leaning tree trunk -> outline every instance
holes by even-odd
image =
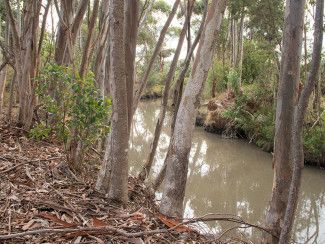
[[[264,234],[263,243],[278,243],[278,239],[275,236],[279,237],[282,229],[285,212],[288,201],[289,187],[292,176],[292,169],[290,152],[292,148],[292,132],[294,117],[294,110],[298,97],[298,88],[300,73],[300,64],[302,44],[302,32],[305,0],[286,0],[284,32],[283,37],[283,43],[280,80],[278,91],[277,102],[275,128],[274,151],[274,174],[272,194],[269,208],[266,219],[266,226],[273,232],[273,236]]]
[[[133,112],[133,96],[134,92],[135,72],[135,63],[136,49],[138,30],[139,6],[139,0],[125,0],[125,57],[126,75],[127,97],[128,111],[127,109],[128,117],[128,129],[130,134]]]
[[[88,68],[92,54],[92,52],[93,48],[92,48],[94,36],[95,33],[94,32],[96,22],[98,14],[99,6],[99,0],[95,0],[94,3],[93,9],[88,29],[88,34],[83,54],[79,72],[80,76],[83,77],[87,73],[88,69]]]
[[[77,36],[81,26],[83,18],[87,8],[89,0],[81,0],[75,17],[73,17],[74,7],[74,0],[61,0],[61,11],[57,8],[59,8],[55,2],[59,18],[59,25],[56,42],[55,51],[55,62],[58,64],[63,65],[61,64],[67,65],[71,63],[73,59],[73,48],[75,44]]]
[[[204,27],[206,17],[208,8],[208,0],[205,0],[205,7],[199,29],[191,47],[191,48],[187,54],[186,58],[183,65],[181,72],[175,84],[174,92],[173,97],[174,110],[173,112],[171,128],[171,135],[173,132],[176,118],[179,107],[181,100],[182,97],[184,80],[190,64],[194,52],[201,37]],[[153,188],[155,192],[158,188],[159,188],[163,181],[165,177],[167,165],[167,160],[168,156],[167,154],[162,167],[155,180],[154,179]],[[168,151],[169,153],[169,148]]]
[[[150,172],[156,152],[161,132],[165,117],[167,109],[170,88],[172,79],[173,79],[176,69],[181,50],[184,42],[188,26],[193,8],[194,2],[193,0],[188,3],[189,4],[188,8],[189,10],[188,12],[189,16],[186,16],[182,30],[180,34],[177,47],[168,73],[164,83],[165,85],[162,102],[159,117],[155,129],[153,142],[152,143],[150,152],[147,159],[146,163],[143,168],[139,175],[139,179],[143,181],[147,178]]]
[[[170,25],[177,11],[180,1],[181,0],[175,0],[172,10],[167,19],[164,26],[161,31],[156,45],[152,55],[148,64],[148,66],[146,70],[139,86],[135,92],[134,98],[133,109],[133,115],[138,105],[138,103],[141,97],[141,95],[144,90],[146,86],[147,81],[151,72],[155,61],[160,52],[165,36]]]
[[[311,63],[311,69],[309,73],[308,79],[303,89],[297,105],[294,112],[294,122],[292,134],[292,150],[291,150],[293,165],[293,174],[290,186],[289,197],[285,215],[284,224],[281,232],[279,244],[284,244],[289,243],[297,205],[299,191],[301,183],[301,175],[304,164],[303,141],[302,136],[304,119],[307,109],[310,96],[314,88],[318,75],[321,60],[321,56],[323,36],[323,22],[324,4],[324,0],[316,0],[316,12],[315,21],[314,38],[313,51]]]
[[[184,93],[177,115],[174,131],[171,140],[170,153],[168,153],[166,176],[160,210],[164,214],[170,216],[182,217],[183,213],[183,202],[187,178],[188,164],[189,156],[197,111],[200,103],[200,96],[212,62],[215,50],[215,43],[219,32],[222,19],[222,14],[225,9],[226,4],[226,0],[214,0],[211,4],[200,43],[195,60],[191,76]]]
[[[109,10],[109,1],[102,1],[101,8],[100,6],[101,13],[100,11],[99,28],[99,32],[96,43],[96,55],[93,70],[94,73],[97,86],[100,90],[103,97],[107,95],[105,91],[105,80],[108,80],[108,77],[105,76],[106,72],[105,71],[106,57],[110,58],[109,57],[107,49],[108,47],[108,42],[109,22],[109,18],[108,14]]]

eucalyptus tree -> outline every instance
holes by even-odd
[[[274,174],[272,194],[269,208],[266,219],[266,226],[273,232],[273,236],[264,234],[264,243],[278,243],[283,224],[286,207],[288,203],[289,187],[292,177],[292,167],[291,163],[294,156],[290,153],[292,149],[292,134],[294,119],[295,106],[298,100],[298,87],[300,76],[300,65],[302,42],[302,30],[304,15],[305,0],[287,0],[286,4],[284,25],[282,55],[280,81],[278,89],[276,113],[274,147],[274,157],[273,162],[274,170]]]
[[[127,96],[133,92],[133,86],[135,75],[134,71],[135,61],[135,55],[137,35],[138,15],[138,10],[139,6],[138,1],[132,0],[121,1],[117,0],[110,0],[110,8],[109,35],[110,45],[110,75],[112,90],[113,110],[111,118],[111,132],[108,137],[105,154],[103,161],[102,166],[97,178],[96,188],[100,190],[108,191],[109,197],[112,199],[122,203],[126,203],[128,199],[128,143],[130,126],[131,124],[129,118],[133,111],[132,102],[132,97]]]
[[[12,45],[14,57],[14,64],[19,96],[19,113],[18,122],[27,130],[31,127],[34,113],[35,99],[36,99],[34,91],[34,79],[37,73],[39,56],[40,54],[38,50],[39,19],[41,7],[41,3],[38,1],[27,0],[23,1],[23,9],[21,29],[17,28],[20,18],[15,19],[10,2],[8,0],[4,1],[7,17],[9,23],[11,36],[12,36]]]
[[[310,97],[315,85],[318,76],[321,60],[321,55],[323,39],[323,28],[324,0],[316,0],[316,9],[314,31],[314,40],[312,58],[310,71],[306,82],[300,96],[298,96],[298,101],[295,105],[293,117],[294,117],[292,132],[292,140],[291,157],[293,170],[293,174],[290,186],[289,197],[285,215],[284,224],[281,233],[279,242],[284,244],[290,242],[291,232],[297,207],[298,198],[301,182],[302,169],[304,165],[304,155],[302,135],[304,119],[307,109]]]
[[[171,143],[167,157],[167,164],[166,177],[163,189],[163,195],[160,207],[160,211],[164,214],[170,216],[182,217],[183,213],[183,202],[187,178],[189,156],[197,111],[200,104],[200,96],[211,65],[215,49],[215,44],[222,20],[222,15],[226,6],[226,0],[216,0],[211,3],[202,35],[193,67],[190,79],[185,89],[176,118],[175,128],[171,138]]]
[[[74,47],[78,33],[82,23],[82,21],[88,6],[89,0],[80,0],[78,3],[78,8],[74,16],[74,6],[77,0],[61,0],[59,5],[58,0],[54,0],[55,5],[59,19],[59,25],[57,33],[55,51],[55,60],[57,64],[62,64],[69,65],[73,61],[74,51]]]
[[[188,10],[189,8],[188,15],[190,16],[186,16],[179,38],[176,50],[166,78],[164,84],[165,85],[160,113],[155,130],[154,134],[154,138],[151,146],[151,150],[148,156],[147,161],[140,174],[139,175],[139,179],[143,180],[148,177],[155,155],[159,140],[166,113],[169,96],[169,92],[172,80],[174,76],[176,69],[178,61],[188,28],[190,21],[190,17],[192,13],[195,0],[188,1]]]

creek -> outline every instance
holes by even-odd
[[[202,216],[208,213],[219,213],[239,215],[247,222],[262,225],[264,220],[271,194],[273,177],[272,162],[272,155],[263,151],[254,145],[239,139],[225,139],[218,135],[208,133],[202,128],[196,127],[193,138],[184,206],[184,218]],[[325,243],[325,171],[317,168],[305,167],[303,171],[302,183],[295,224],[293,230],[293,237],[296,243]],[[148,155],[161,105],[159,100],[153,100],[140,103],[135,115],[131,133],[129,158],[131,174],[135,175],[139,172]],[[151,178],[156,176],[163,164],[169,143],[170,127],[170,114],[167,114],[152,170]],[[201,226],[203,230],[219,234],[235,225],[234,224],[219,221],[205,224]],[[239,231],[253,240],[260,236],[260,231],[252,228],[246,228]],[[161,198],[161,193],[157,192],[157,199]]]

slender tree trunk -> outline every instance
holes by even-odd
[[[160,33],[156,46],[148,64],[148,66],[146,70],[139,86],[135,92],[134,98],[133,111],[133,115],[138,105],[138,103],[141,97],[141,95],[145,88],[148,79],[153,67],[155,61],[160,52],[165,36],[170,25],[177,11],[180,1],[181,0],[175,0],[172,10],[168,17],[166,22]]]
[[[4,101],[4,94],[6,82],[7,76],[7,64],[0,72],[0,115],[2,112]]]
[[[81,0],[79,5],[78,10],[74,18],[73,19],[74,9],[74,0],[61,0],[61,12],[58,8],[57,0],[54,0],[59,18],[59,27],[58,31],[57,36],[55,51],[55,59],[56,63],[62,65],[62,64],[67,65],[71,63],[73,59],[73,48],[75,44],[77,36],[81,26],[83,18],[87,8],[89,0]]]
[[[98,14],[99,4],[99,0],[95,0],[94,3],[93,9],[90,21],[88,28],[88,34],[85,47],[84,48],[81,64],[79,72],[81,77],[84,77],[88,69],[89,64],[91,56],[92,56],[94,34],[94,29],[95,27]]]
[[[184,80],[193,56],[194,51],[198,44],[202,34],[204,27],[208,6],[208,0],[205,0],[205,7],[200,25],[199,29],[191,47],[191,48],[187,54],[186,58],[183,65],[181,72],[175,84],[174,92],[173,97],[174,110],[171,128],[173,130],[176,118],[177,113],[182,96]]]
[[[320,102],[321,96],[321,91],[322,73],[320,69],[319,74],[319,76],[316,82],[314,90],[314,94],[313,107],[314,112],[320,116],[321,110],[321,100]]]
[[[109,21],[109,1],[102,1],[102,3],[100,9],[101,10],[99,24],[99,32],[98,37],[96,43],[97,50],[96,53],[95,62],[93,70],[98,88],[101,90],[102,96],[107,96],[106,92],[105,91],[105,79],[108,80],[108,77],[106,77],[105,67],[106,63],[106,56],[109,60],[108,49],[107,51],[109,43],[108,43]]]
[[[177,115],[174,131],[171,140],[170,153],[168,154],[166,176],[160,208],[161,213],[170,216],[182,217],[183,213],[183,202],[187,178],[188,164],[188,158],[191,147],[192,137],[194,129],[196,115],[200,102],[200,97],[203,87],[203,85],[206,80],[210,66],[211,66],[215,50],[215,43],[219,32],[222,19],[222,14],[225,10],[226,4],[226,0],[216,0],[211,3],[205,26],[195,60],[191,76],[184,93]]]
[[[324,4],[324,0],[316,0],[316,11],[315,22],[313,51],[311,65],[311,69],[307,80],[303,89],[297,105],[294,112],[294,123],[292,133],[292,149],[291,151],[293,163],[293,174],[290,186],[289,197],[285,215],[284,224],[282,229],[279,244],[285,244],[290,242],[291,231],[294,222],[295,214],[297,207],[298,198],[301,182],[301,175],[304,164],[303,142],[302,137],[304,119],[307,109],[310,96],[314,88],[318,75],[321,60],[321,56],[323,36],[323,24]]]
[[[187,72],[192,58],[193,57],[193,53],[197,46],[200,40],[204,27],[206,17],[208,8],[208,0],[205,0],[205,7],[200,25],[199,29],[190,50],[188,52],[185,60],[180,74],[175,84],[174,92],[173,97],[174,110],[172,118],[171,130],[171,134],[173,134],[177,114],[182,97],[184,81]],[[163,181],[165,177],[167,165],[167,162],[168,154],[167,154],[162,167],[158,175],[154,181],[153,186],[154,191],[155,191],[159,188]],[[168,152],[170,151],[170,147],[169,145]]]
[[[287,0],[286,2],[284,30],[280,80],[278,92],[275,127],[274,152],[274,174],[272,194],[269,208],[266,219],[266,226],[272,231],[274,236],[273,236],[264,234],[263,243],[278,243],[278,239],[274,235],[279,237],[283,226],[283,222],[286,208],[288,202],[289,186],[292,176],[292,169],[290,152],[292,148],[292,143],[291,139],[294,117],[294,108],[298,98],[298,88],[300,73],[300,64],[302,41],[304,8],[305,0]]]
[[[241,87],[242,81],[242,73],[243,57],[243,53],[244,35],[243,37],[244,29],[244,17],[245,17],[244,13],[244,9],[243,8],[240,20],[240,29],[239,34],[238,49],[238,53],[239,57],[237,60],[237,64],[239,75],[239,87]]]
[[[158,144],[161,132],[165,117],[168,103],[169,93],[171,82],[176,70],[177,65],[180,54],[185,38],[189,21],[190,21],[190,17],[193,9],[194,1],[192,0],[189,4],[188,8],[190,8],[188,12],[189,16],[185,18],[184,24],[181,32],[179,38],[177,47],[168,73],[164,83],[165,85],[162,102],[159,118],[157,122],[154,134],[154,138],[151,146],[151,150],[148,156],[146,163],[143,168],[139,175],[139,179],[143,181],[147,178],[150,172],[153,162]]]
[[[134,92],[135,72],[135,63],[136,49],[138,30],[139,6],[139,0],[125,0],[125,57],[126,75],[127,97],[128,111],[127,109],[128,115],[128,129],[130,133],[133,114],[133,96]]]

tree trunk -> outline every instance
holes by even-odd
[[[183,216],[183,202],[187,178],[188,164],[188,158],[190,150],[194,128],[196,115],[200,102],[200,96],[203,89],[203,85],[206,80],[213,58],[215,50],[215,43],[219,32],[222,19],[222,14],[225,9],[226,4],[226,0],[216,0],[211,3],[204,30],[197,53],[190,79],[185,89],[184,95],[182,99],[176,119],[175,128],[171,140],[170,152],[168,155],[167,162],[166,177],[163,191],[163,195],[160,207],[160,211],[167,216],[175,216],[179,218]]]
[[[93,69],[95,76],[96,83],[98,87],[101,91],[102,97],[107,96],[107,95],[104,88],[105,86],[105,79],[108,80],[108,77],[106,77],[105,66],[107,57],[109,60],[108,49],[108,43],[109,21],[109,1],[102,1],[101,7],[100,8],[101,10],[99,22],[99,32],[98,37],[96,43],[97,50],[96,52],[95,63]]]
[[[125,55],[126,77],[127,94],[127,98],[128,110],[127,108],[128,116],[128,130],[130,133],[132,120],[133,112],[133,96],[134,92],[135,72],[135,63],[136,49],[138,29],[139,7],[139,0],[126,0],[125,3]]]
[[[0,72],[0,115],[2,112],[4,101],[4,94],[6,81],[7,75],[7,64]]]
[[[34,84],[34,78],[37,72],[37,64],[38,56],[37,43],[39,24],[39,18],[41,6],[41,2],[29,0],[24,2],[23,21],[23,28],[21,32],[24,36],[19,36],[19,32],[17,29],[16,22],[14,19],[10,5],[8,0],[6,0],[5,5],[8,16],[9,23],[12,31],[13,42],[13,46],[15,57],[15,66],[19,97],[19,106],[20,104],[19,112],[18,123],[24,127],[27,131],[32,126],[33,112],[35,103]]]
[[[321,60],[321,56],[323,36],[323,24],[324,4],[324,0],[316,0],[316,12],[315,21],[314,38],[313,51],[311,63],[311,69],[307,80],[303,89],[297,105],[294,112],[294,123],[292,133],[292,150],[291,150],[293,165],[293,175],[290,187],[288,203],[285,214],[284,224],[282,229],[279,244],[285,244],[290,242],[291,232],[297,207],[298,196],[301,183],[301,175],[304,164],[303,142],[302,137],[304,119],[307,109],[310,96],[314,88],[318,75]]]
[[[180,54],[185,38],[189,21],[193,10],[194,1],[192,0],[189,4],[188,8],[190,8],[188,12],[189,16],[185,18],[184,24],[181,32],[179,38],[176,50],[168,73],[164,83],[165,85],[163,96],[162,103],[158,120],[155,128],[154,137],[151,147],[151,150],[148,156],[146,163],[143,168],[139,175],[139,179],[143,181],[147,178],[150,172],[153,162],[158,144],[160,136],[166,113],[168,102],[170,86],[175,73],[178,61]]]
[[[290,153],[292,147],[291,140],[292,129],[293,127],[294,108],[298,98],[298,88],[300,73],[300,60],[301,56],[304,6],[305,0],[286,0],[284,32],[283,37],[283,43],[280,80],[277,99],[274,147],[274,174],[272,194],[269,208],[266,219],[266,226],[272,231],[274,236],[264,234],[263,243],[278,243],[278,239],[275,236],[279,237],[283,226],[284,215],[288,200],[289,186],[292,176],[292,169]]]
[[[174,110],[171,128],[173,130],[176,118],[177,113],[182,96],[183,86],[185,77],[187,72],[194,52],[201,37],[201,35],[203,31],[208,7],[208,0],[205,0],[205,7],[200,25],[199,29],[191,47],[191,48],[187,54],[186,58],[183,65],[181,72],[175,84],[174,92],[173,97]]]
[[[84,48],[81,64],[79,72],[81,77],[85,77],[84,76],[87,72],[90,60],[92,53],[93,48],[94,30],[98,14],[99,2],[99,0],[95,0],[94,3],[93,9],[90,21],[88,28],[88,34],[85,47]]]
[[[81,0],[78,10],[74,18],[73,19],[74,5],[74,0],[61,0],[61,11],[59,10],[57,5],[57,1],[55,0],[55,5],[56,5],[59,18],[59,28],[58,30],[55,51],[55,62],[58,64],[63,65],[61,64],[67,65],[71,63],[73,59],[73,48],[75,44],[76,40],[77,34],[81,26],[83,18],[87,8],[89,0]]]
[[[100,189],[104,190],[108,189],[109,198],[125,204],[128,199],[128,136],[128,124],[127,103],[127,90],[125,64],[125,47],[124,32],[125,28],[124,21],[124,1],[116,0],[110,0],[110,50],[111,70],[110,74],[112,82],[112,88],[113,110],[111,122],[111,133],[108,142],[105,154],[108,161],[102,163],[110,167],[102,167],[98,177],[97,186]],[[109,174],[109,181],[102,181],[98,178]]]
[[[149,62],[148,66],[146,70],[139,86],[135,92],[134,98],[133,111],[133,115],[138,105],[142,93],[145,88],[148,79],[153,67],[155,61],[160,52],[165,36],[170,25],[177,11],[178,5],[179,7],[180,0],[175,0],[172,10],[168,17],[166,22],[160,33],[156,46],[152,55]]]
[[[237,64],[239,75],[239,87],[241,87],[242,81],[242,73],[243,57],[243,53],[244,35],[243,37],[244,29],[244,8],[242,11],[240,22],[240,26],[238,46],[238,54],[239,56],[237,60]]]

